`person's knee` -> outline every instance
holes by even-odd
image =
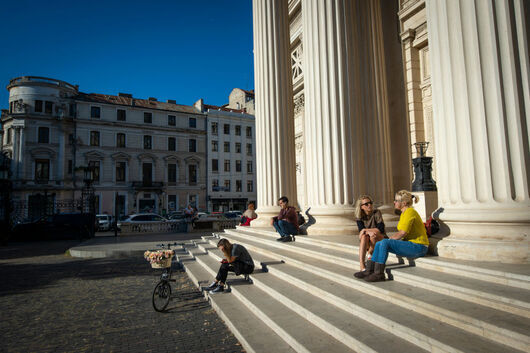
[[[388,248],[390,239],[382,239],[382,240],[375,243],[375,248],[383,248],[387,249]]]

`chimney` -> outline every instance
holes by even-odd
[[[118,95],[119,97],[132,98],[132,94],[126,93],[118,93]]]
[[[158,101],[157,100],[157,98],[151,97],[149,97],[148,100],[154,102]]]
[[[169,100],[168,98],[167,103],[176,104],[176,100],[170,99]]]

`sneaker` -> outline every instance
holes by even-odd
[[[206,286],[206,290],[211,290],[215,289],[218,285],[218,282],[214,281],[207,287]]]
[[[217,285],[217,287],[210,292],[212,293],[216,293],[223,292],[224,290],[224,286],[222,285]]]

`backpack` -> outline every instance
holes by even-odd
[[[302,225],[306,222],[305,219],[302,214],[298,211],[297,212],[297,218],[299,227],[301,225]]]
[[[433,234],[437,233],[439,230],[440,229],[439,224],[432,216],[424,223],[424,225],[426,229],[427,235],[429,237]]]

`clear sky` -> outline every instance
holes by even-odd
[[[80,91],[87,93],[119,94],[118,92],[131,93],[138,98],[155,97],[159,100],[174,99],[181,104],[192,105],[198,98],[204,98],[207,104],[220,105],[228,102],[228,96],[233,87],[254,89],[252,22],[252,8],[250,0],[165,0],[126,1],[108,0],[79,1],[75,0],[0,0],[0,36],[2,48],[0,52],[0,108],[8,109],[8,92],[6,87],[11,78],[27,75],[51,77],[79,85]]]

